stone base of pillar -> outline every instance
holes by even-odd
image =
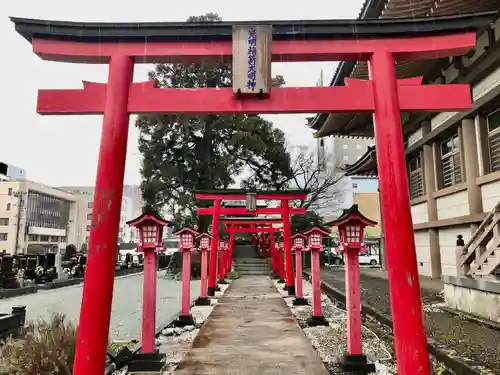
[[[308,301],[304,298],[302,297],[296,297],[293,301],[293,305],[296,306],[302,306],[309,305]]]
[[[325,326],[329,325],[329,322],[323,317],[325,316],[311,316],[307,321],[307,325],[311,327],[318,326]]]
[[[192,316],[193,315],[180,315],[178,319],[173,322],[173,325],[177,327],[183,327],[192,325],[193,327],[195,324],[195,322]]]
[[[216,285],[214,289],[216,292],[220,292],[221,290],[218,284],[217,287]]]
[[[342,371],[347,372],[355,372],[356,374],[361,373],[367,374],[368,373],[375,373],[375,363],[368,363],[366,356],[361,354],[345,354],[341,359],[339,363]]]
[[[128,370],[127,373],[130,374],[156,373],[160,373],[164,365],[166,355],[161,353],[157,350],[152,353],[140,353],[134,354],[130,361],[127,361]]]
[[[208,287],[207,290],[207,294],[210,298],[211,297],[215,296],[215,287]]]
[[[196,299],[194,303],[195,306],[207,306],[211,305],[211,301],[210,298],[206,297],[200,297]]]
[[[225,279],[220,279],[222,280],[218,280],[220,281],[217,283],[221,284],[225,285],[223,284],[228,284],[227,280],[226,282]]]
[[[290,285],[292,286],[287,286],[286,290],[287,290],[289,296],[295,296],[295,285]]]
[[[279,278],[278,283],[282,284],[286,282],[284,281],[286,280],[280,279]]]

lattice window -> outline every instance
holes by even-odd
[[[410,160],[408,164],[409,178],[410,200],[424,195],[424,183],[423,176],[422,161],[420,155]]]
[[[312,233],[311,235],[310,233],[309,239],[310,245],[321,245],[322,243],[322,237],[320,233]]]
[[[156,231],[158,229],[154,226],[145,226],[142,228],[143,238],[143,242],[146,243],[155,243],[157,238],[157,235]]]
[[[348,225],[347,227],[346,225],[346,230],[347,242],[352,243],[359,243],[361,239],[361,227],[356,225]]]
[[[455,184],[461,183],[463,181],[462,176],[461,157],[459,139],[458,135],[455,135],[441,142],[440,147],[442,171],[442,186],[443,188],[451,186]]]
[[[500,108],[487,116],[488,133],[489,155],[490,159],[491,171],[492,172],[500,171]]]

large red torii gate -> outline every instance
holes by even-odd
[[[46,60],[80,63],[109,63],[108,82],[104,84],[86,83],[83,89],[67,90],[39,90],[37,109],[40,114],[104,114],[96,182],[88,258],[79,325],[74,375],[95,375],[104,373],[111,310],[116,239],[118,232],[130,113],[154,112],[173,113],[290,113],[373,112],[376,148],[385,151],[377,157],[383,216],[386,230],[385,237],[396,353],[399,373],[407,375],[430,375],[430,368],[420,300],[420,292],[407,181],[400,111],[446,111],[471,109],[470,85],[422,85],[413,80],[397,81],[395,73],[395,61],[441,58],[466,54],[476,43],[476,30],[485,26],[492,20],[493,14],[484,14],[437,18],[381,20],[281,21],[275,23],[278,31],[273,31],[272,60],[276,62],[307,61],[368,60],[370,81],[352,81],[344,87],[277,88],[266,98],[238,97],[230,89],[158,89],[151,82],[132,83],[134,63],[153,63],[230,62],[232,54],[231,33],[233,24],[224,22],[209,24],[162,23],[158,24],[117,24],[75,23],[13,18],[16,30],[32,44],[34,53]]]

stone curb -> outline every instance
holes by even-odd
[[[458,358],[449,356],[445,351],[428,341],[428,349],[430,354],[434,356],[437,360],[441,362],[457,375],[483,375],[484,373],[474,368],[470,365]],[[371,316],[391,330],[393,330],[392,321],[391,317],[381,312],[374,307],[362,302],[361,309],[362,313]],[[346,296],[344,292],[322,280],[321,282],[321,286],[325,294],[341,303],[345,307]],[[310,280],[311,276],[309,272],[303,271],[304,277],[308,280]]]

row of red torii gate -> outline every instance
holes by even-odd
[[[291,234],[290,215],[305,215],[306,209],[290,207],[290,201],[307,199],[307,193],[299,191],[282,191],[250,192],[239,190],[224,190],[226,191],[196,192],[196,199],[213,201],[212,206],[198,209],[198,215],[212,215],[212,234],[198,232],[195,227],[184,227],[173,233],[180,238],[180,251],[182,255],[182,303],[181,314],[174,324],[178,326],[196,325],[191,313],[191,257],[193,250],[201,254],[201,273],[200,294],[194,305],[211,305],[210,297],[220,290],[218,284],[226,284],[226,278],[232,269],[234,252],[236,245],[236,233],[252,233],[252,243],[258,247],[262,257],[269,258],[273,276],[282,283],[289,296],[294,296],[293,305],[309,305],[308,300],[304,298],[302,274],[302,251],[308,251],[311,257],[312,314],[308,321],[309,326],[328,325],[328,321],[324,318],[322,310],[320,271],[320,252],[324,250],[323,237],[331,235],[328,230],[315,226],[309,228],[302,233]],[[346,271],[348,350],[342,363],[347,370],[352,367],[357,371],[361,365],[365,370],[369,366],[368,372],[374,371],[373,364],[368,364],[362,353],[358,252],[367,250],[364,245],[364,227],[378,224],[360,213],[356,204],[345,210],[339,218],[329,224],[339,228],[339,250],[345,253]],[[157,271],[157,252],[163,251],[162,241],[163,227],[172,225],[155,212],[146,212],[126,224],[138,228],[140,235],[138,250],[144,252],[144,270],[142,336],[142,353],[155,354]],[[279,200],[280,206],[271,208],[257,205],[257,200]],[[232,206],[222,203],[234,199],[246,201],[244,206]],[[229,241],[220,238],[220,228],[229,234]],[[266,233],[268,237],[268,246],[266,247]],[[292,259],[295,252],[295,267]]]

